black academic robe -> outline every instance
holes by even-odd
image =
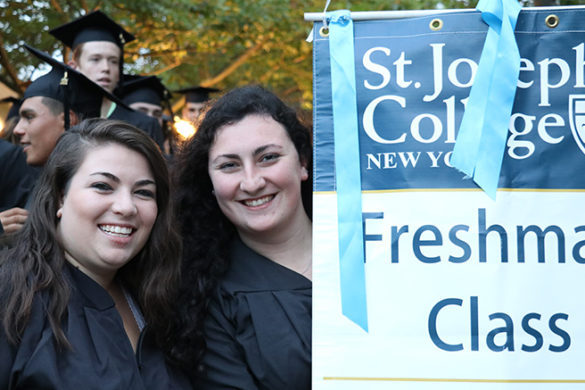
[[[124,329],[122,320],[115,307],[114,302],[106,291],[86,275],[72,267],[67,266],[65,271],[72,286],[67,318],[62,327],[73,349],[59,352],[55,344],[51,329],[45,313],[46,300],[38,294],[34,301],[31,316],[20,343],[16,346],[9,344],[2,329],[0,327],[0,388],[5,390],[20,389],[80,389],[84,390],[179,389],[190,389],[188,381],[182,373],[172,369],[166,364],[162,353],[153,344],[146,327],[141,333],[136,353],[135,354]]]
[[[207,348],[203,361],[207,373],[195,379],[197,389],[265,389],[294,390],[311,388],[311,332],[312,282],[301,275],[258,254],[237,239],[231,247],[231,265],[226,275],[220,282],[215,295],[210,303],[209,312],[205,322],[205,333]]]
[[[157,120],[141,112],[135,111],[118,104],[108,119],[112,119],[121,120],[133,125],[146,132],[159,146],[162,151],[164,139],[162,130]]]
[[[21,147],[8,142],[4,140],[0,140],[0,212],[15,207],[19,207],[24,208],[30,193],[38,175],[39,169],[28,165],[26,162],[26,157]]]

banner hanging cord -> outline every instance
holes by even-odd
[[[327,0],[323,11],[323,24],[325,29],[328,29],[327,19],[327,15],[326,13],[331,0]]]

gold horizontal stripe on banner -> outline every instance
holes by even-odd
[[[585,383],[585,379],[475,379],[437,378],[394,378],[372,377],[323,377],[324,380],[329,381],[378,381],[401,382],[437,382],[460,383],[555,383],[559,384],[580,383]]]

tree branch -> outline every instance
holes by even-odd
[[[243,54],[217,75],[211,78],[204,80],[199,85],[205,87],[210,87],[218,83],[227,77],[243,64],[250,58],[256,54],[263,46],[267,39],[259,40],[255,45],[244,52]]]
[[[0,32],[0,63],[5,69],[8,75],[13,82],[14,83],[10,83],[12,87],[16,87],[18,93],[22,94],[24,92],[23,83],[18,79],[17,73],[9,60],[9,56],[5,49],[4,38],[3,34]]]
[[[173,69],[178,66],[181,65],[181,61],[176,61],[173,63],[168,65],[161,69],[156,71],[157,72],[153,72],[154,75],[158,75],[163,73],[169,70]]]
[[[252,47],[248,49],[240,56],[227,67],[217,75],[211,78],[201,81],[199,85],[203,87],[210,87],[216,84],[227,77],[235,71],[239,67],[243,64],[260,50],[267,39],[264,39],[259,41]],[[173,104],[173,112],[177,112],[185,103],[185,97],[183,96],[180,100]]]
[[[63,10],[58,1],[54,0],[51,0],[50,2],[52,7],[60,14],[62,15],[64,14]]]

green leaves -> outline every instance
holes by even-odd
[[[31,65],[37,66],[38,62],[18,47],[25,42],[55,55],[68,54],[62,45],[47,33],[49,29],[71,20],[88,11],[99,8],[136,36],[137,40],[127,45],[125,59],[126,72],[159,75],[170,89],[199,84],[228,90],[236,86],[253,83],[260,83],[275,91],[291,104],[307,110],[312,109],[312,44],[304,42],[312,26],[303,18],[304,12],[323,12],[326,0],[141,0],[127,0],[120,2],[85,0],[0,0],[0,44],[5,50],[5,56],[0,50],[0,80],[15,90],[22,90],[31,73]],[[475,7],[477,0],[371,0],[365,1],[333,0],[328,10],[347,8],[356,11],[419,9],[433,9],[440,3],[443,8]],[[581,0],[559,0],[562,5],[578,4]]]

